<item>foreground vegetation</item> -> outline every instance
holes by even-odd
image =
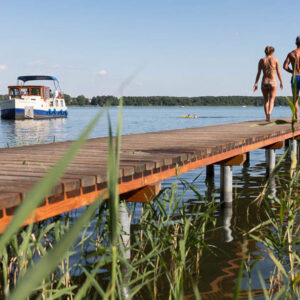
[[[119,202],[114,202],[115,192],[111,185],[110,201],[101,201],[85,210],[71,213],[29,226],[11,237],[5,247],[1,246],[1,296],[6,299],[26,299],[25,294],[30,295],[33,299],[181,299],[186,296],[201,300],[201,278],[205,275],[200,267],[207,251],[216,256],[222,249],[216,248],[207,238],[217,231],[216,214],[221,208],[213,199],[207,201],[202,197],[195,183],[176,180],[171,187],[163,190],[154,201],[142,205],[130,205],[131,231],[131,244],[125,244],[129,234],[123,230],[118,220]],[[287,151],[274,169],[272,176],[282,187],[276,196],[269,192],[269,181],[265,186],[261,196],[251,205],[258,206],[257,210],[264,212],[259,225],[247,231],[241,231],[245,240],[254,240],[259,243],[260,255],[256,254],[245,244],[238,247],[243,249],[239,274],[237,268],[234,272],[236,279],[232,298],[237,299],[248,294],[248,299],[252,299],[255,295],[251,285],[256,282],[255,291],[257,295],[257,278],[260,278],[260,295],[265,294],[265,299],[299,299],[300,295],[299,283],[300,279],[299,237],[300,223],[299,170],[294,170],[292,174],[280,171],[283,166],[282,161],[286,157]],[[186,206],[184,199],[187,191],[193,191],[195,205]],[[268,269],[274,268],[270,275],[266,278],[261,275],[265,264]],[[248,282],[247,289],[241,287],[244,281]],[[49,259],[47,264],[41,261]]]
[[[80,149],[88,135],[101,115],[97,115],[90,125],[57,164],[33,190],[29,192],[17,211],[13,220],[0,238],[1,278],[1,297],[7,299],[92,299],[146,299],[181,299],[192,291],[192,298],[201,299],[199,289],[202,275],[200,265],[205,250],[214,252],[214,246],[207,243],[207,234],[216,230],[215,212],[219,205],[211,198],[209,202],[203,199],[194,183],[183,182],[184,190],[179,194],[176,181],[170,189],[164,189],[154,202],[145,203],[141,211],[134,212],[137,207],[132,206],[131,217],[135,216],[137,226],[130,235],[131,243],[127,244],[128,235],[119,222],[120,202],[117,188],[118,182],[119,155],[121,140],[121,109],[116,139],[112,137],[112,130],[109,117],[108,201],[104,201],[104,195],[73,218],[69,214],[38,224],[32,224],[24,229],[20,227],[29,214],[41,203]],[[243,233],[246,238],[255,239],[262,247],[265,261],[274,268],[269,281],[265,280],[259,271],[260,285],[266,299],[300,299],[300,267],[299,246],[300,218],[299,171],[296,156],[292,150],[290,170],[287,175],[282,176],[279,172],[282,167],[282,160],[287,155],[287,151],[275,167],[262,193],[255,203],[264,211],[267,218],[262,220],[261,224]],[[239,299],[242,281],[247,280],[248,298],[252,299],[252,282],[256,265],[262,256],[252,258],[252,254],[244,244],[239,272],[236,277],[233,299]],[[183,198],[187,190],[192,190],[199,205],[186,208]],[[277,196],[268,192],[271,182],[274,178],[282,188]],[[295,121],[295,104],[289,101],[293,114],[292,128]]]

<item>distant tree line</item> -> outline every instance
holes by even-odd
[[[263,97],[237,96],[215,96],[184,97],[162,96],[124,96],[123,99],[123,105],[128,106],[244,106],[242,105],[251,106],[262,106],[264,103]],[[65,95],[67,105],[81,105],[104,106],[119,106],[119,98],[112,96],[95,96],[90,99],[88,99],[81,95],[75,98]],[[280,106],[284,106],[288,105],[286,97],[276,97],[275,105]]]
[[[242,105],[251,106],[262,106],[264,102],[263,97],[241,96],[210,96],[188,97],[160,96],[127,96],[123,98],[123,105],[128,106],[244,106]],[[67,106],[119,106],[119,98],[110,95],[104,96],[95,96],[90,99],[82,95],[75,97],[73,97],[67,94],[64,94],[65,101]],[[275,104],[277,106],[284,106],[288,105],[286,97],[276,97]],[[7,95],[0,95],[0,100],[7,99]]]
[[[8,98],[8,97],[7,93],[6,95],[0,95],[0,101],[4,100]]]

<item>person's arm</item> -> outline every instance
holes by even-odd
[[[293,73],[293,70],[289,67],[290,61],[291,63],[290,59],[290,55],[289,53],[285,60],[283,66],[284,70],[285,70],[290,73]]]
[[[253,89],[253,91],[256,91],[258,86],[258,83],[262,69],[262,60],[260,60],[258,64],[258,71],[256,77],[255,83]]]
[[[282,78],[280,70],[279,63],[278,59],[276,59],[276,69],[277,75],[279,79],[280,83],[280,88],[283,89],[283,85]]]

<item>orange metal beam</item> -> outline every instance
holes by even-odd
[[[123,194],[119,197],[122,199],[125,199],[127,203],[128,202],[138,202],[143,203],[154,200],[155,197],[157,196],[161,189],[161,183],[156,183],[144,187],[138,190]]]
[[[275,149],[280,149],[284,147],[284,145],[285,141],[281,141],[277,142],[273,144],[269,145],[263,148],[266,149],[270,150]]]
[[[230,158],[220,162],[218,164],[225,166],[238,166],[243,164],[246,160],[246,153],[242,154],[241,154]]]

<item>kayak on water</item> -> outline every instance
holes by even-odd
[[[196,114],[192,115],[188,114],[189,115],[183,115],[180,117],[185,118],[197,118],[197,115]]]

